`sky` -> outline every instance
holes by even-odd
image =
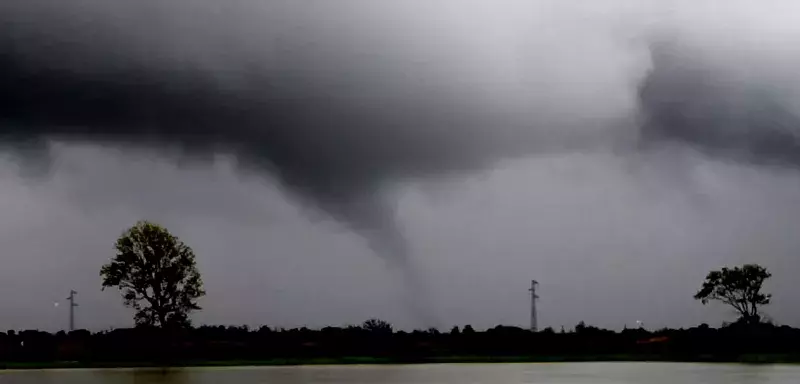
[[[4,263],[0,270],[0,329],[63,329],[68,319],[64,299],[72,288],[78,292],[77,326],[95,330],[132,325],[132,314],[116,291],[100,289],[99,267],[113,256],[115,238],[141,218],[160,222],[194,249],[207,293],[193,319],[196,324],[243,324],[281,327],[345,325],[378,316],[402,328],[528,325],[530,279],[540,281],[539,325],[570,328],[580,321],[616,329],[642,322],[649,328],[718,324],[734,315],[720,305],[703,306],[692,298],[709,269],[755,261],[774,271],[767,287],[775,296],[765,313],[776,322],[800,326],[800,299],[791,281],[800,267],[800,238],[794,234],[800,219],[799,82],[791,71],[800,63],[799,26],[791,17],[800,7],[790,1],[599,1],[588,3],[541,0],[341,1],[254,0],[210,1],[9,0],[0,3],[0,236]]]

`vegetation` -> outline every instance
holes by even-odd
[[[762,322],[759,309],[770,302],[770,295],[761,292],[763,282],[771,276],[765,268],[752,264],[710,272],[695,298],[703,302],[718,301],[733,307],[741,320],[717,329],[704,325],[688,329],[663,329],[655,332],[643,329],[605,330],[580,322],[573,330],[556,332],[551,327],[535,333],[518,327],[499,326],[480,332],[469,325],[446,332],[432,329],[409,332],[396,330],[386,321],[371,318],[358,326],[338,327],[286,329],[210,326],[192,327],[189,318],[191,311],[198,310],[197,299],[205,294],[192,250],[161,226],[142,220],[123,233],[116,243],[117,255],[101,269],[102,286],[120,288],[126,305],[136,310],[136,327],[94,333],[84,330],[52,334],[33,330],[0,332],[0,368],[94,367],[169,365],[175,366],[200,365],[386,364],[391,363],[605,361],[727,361],[750,362],[800,362],[800,329]]]
[[[390,323],[382,320],[376,319],[369,319],[362,324],[362,328],[367,331],[374,334],[390,334],[393,332],[393,328]]]
[[[101,268],[102,287],[116,287],[121,291],[125,305],[135,310],[135,323],[140,325],[176,328],[185,327],[190,324],[189,312],[200,309],[196,300],[205,294],[200,274],[196,267],[195,256],[192,250],[163,227],[147,221],[140,221],[123,233],[116,243],[116,254],[112,261]]]
[[[701,288],[695,296],[695,299],[701,300],[704,305],[713,300],[721,302],[735,309],[740,316],[739,320],[748,323],[758,323],[762,320],[759,311],[760,307],[769,304],[772,295],[761,293],[763,282],[771,276],[767,269],[756,264],[747,264],[741,267],[736,267],[732,269],[724,268],[718,271],[711,271],[707,276]]]
[[[706,325],[687,329],[665,329],[654,331],[642,329],[606,330],[585,324],[570,331],[558,332],[548,329],[536,333],[519,327],[499,326],[484,330],[441,332],[437,330],[397,331],[386,332],[384,328],[370,329],[364,326],[286,329],[209,326],[191,327],[172,331],[167,343],[161,343],[162,329],[143,326],[131,329],[119,329],[94,333],[82,330],[52,334],[38,331],[0,332],[0,368],[148,366],[165,364],[174,366],[223,365],[366,364],[470,362],[641,361],[772,362],[800,362],[800,329],[763,323],[749,324],[738,322],[719,328],[713,328]],[[152,347],[157,344],[171,357],[169,361],[159,360]]]

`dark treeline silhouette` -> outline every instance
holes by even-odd
[[[739,322],[716,329],[705,325],[688,329],[667,329],[652,331],[643,329],[605,330],[580,323],[573,330],[556,332],[549,328],[539,332],[533,332],[517,327],[499,326],[483,331],[475,331],[470,325],[444,332],[434,329],[410,332],[393,330],[389,324],[381,321],[367,321],[362,326],[328,327],[317,330],[305,329],[285,329],[209,326],[166,331],[158,328],[141,327],[92,333],[82,330],[52,334],[34,330],[0,333],[0,361],[8,363],[49,363],[70,361],[87,366],[120,363],[135,365],[166,363],[173,365],[209,362],[290,362],[312,362],[316,359],[339,359],[351,357],[368,357],[376,361],[399,362],[446,361],[450,359],[499,360],[663,360],[686,361],[752,361],[760,359],[771,361],[795,361],[800,354],[800,329],[763,323],[755,324]]]
[[[140,220],[117,239],[114,258],[101,267],[102,288],[116,288],[122,296],[124,305],[134,310],[136,327],[93,333],[83,330],[53,334],[33,330],[0,332],[0,367],[34,366],[94,366],[210,364],[219,363],[240,364],[244,363],[263,364],[379,362],[512,361],[631,360],[716,361],[800,361],[800,329],[764,323],[759,309],[770,303],[771,295],[762,291],[762,285],[771,275],[765,267],[752,264],[710,271],[694,298],[705,304],[715,300],[732,308],[739,314],[737,322],[717,329],[704,325],[688,329],[665,329],[653,332],[641,328],[610,331],[580,323],[568,332],[549,329],[534,333],[518,327],[500,326],[478,332],[469,325],[444,332],[434,329],[410,332],[396,331],[385,321],[370,318],[360,326],[290,329],[209,326],[191,327],[190,313],[201,309],[197,302],[205,293],[193,250],[161,225]]]

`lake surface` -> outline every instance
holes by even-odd
[[[0,372],[0,383],[29,384],[55,383],[72,384],[151,384],[210,384],[215,383],[258,384],[270,383],[275,384],[370,384],[374,383],[405,384],[507,384],[527,383],[548,384],[631,384],[647,383],[660,384],[795,384],[800,383],[800,366],[764,366],[663,363],[554,363],[550,364],[484,364],[393,366],[349,366],[198,368],[174,369],[166,371],[155,369],[70,370],[12,371]]]

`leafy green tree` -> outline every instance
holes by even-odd
[[[761,292],[762,286],[765,280],[772,276],[765,267],[755,264],[747,264],[740,267],[728,268],[709,272],[700,290],[693,297],[706,305],[709,301],[719,301],[735,309],[740,316],[740,320],[749,323],[757,323],[761,321],[761,316],[759,312],[760,307],[769,304],[772,295]]]
[[[108,264],[101,267],[102,288],[115,287],[121,291],[126,306],[135,309],[135,324],[159,327],[184,327],[190,324],[189,315],[191,311],[202,309],[197,305],[197,299],[205,295],[200,274],[196,266],[194,253],[189,247],[161,226],[147,221],[139,221],[120,236],[115,245],[116,254]]]

